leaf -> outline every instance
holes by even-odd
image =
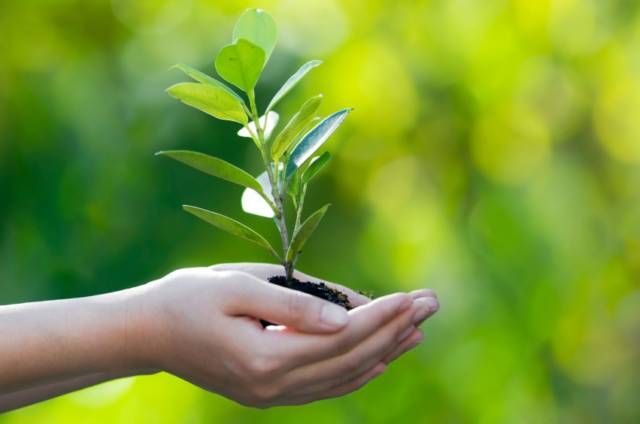
[[[251,214],[269,218],[274,217],[274,212],[272,208],[262,195],[253,189],[248,188],[244,190],[241,199],[241,205],[244,212]],[[274,200],[271,192],[272,188],[266,171],[261,174],[256,179],[261,186],[261,190],[269,199],[273,204]]]
[[[332,114],[323,120],[305,134],[297,144],[292,151],[287,164],[286,174],[287,178],[309,158],[328,138],[339,126],[343,122],[347,114],[353,109],[349,108],[345,108]]]
[[[302,65],[283,85],[276,93],[272,99],[267,107],[267,111],[271,110],[296,84],[311,70],[316,67],[323,63],[319,60],[312,60]]]
[[[300,178],[298,173],[297,173],[292,176],[292,177],[287,185],[287,191],[290,196],[297,206],[298,197],[300,193]]]
[[[240,17],[234,27],[232,39],[234,43],[241,39],[245,39],[260,47],[265,53],[265,62],[269,58],[277,42],[277,32],[276,25],[272,17],[262,9],[247,9]]]
[[[272,159],[277,162],[294,140],[296,135],[305,127],[316,111],[320,104],[323,98],[324,97],[320,94],[309,99],[302,105],[300,109],[289,121],[283,130],[278,135],[274,141],[271,150]]]
[[[294,137],[291,143],[290,142],[289,151],[293,147],[297,145],[302,138],[304,136],[321,121],[321,117],[313,117],[305,123],[304,127]]]
[[[170,95],[188,105],[219,119],[236,122],[245,125],[248,120],[247,116],[242,106],[241,101],[218,86],[206,84],[186,82],[176,84],[168,88],[167,91]]]
[[[155,154],[158,155],[167,156],[190,166],[198,170],[208,174],[242,186],[247,187],[262,193],[262,187],[258,181],[251,175],[240,168],[221,159],[198,152],[183,150],[174,150],[172,151],[161,151]]]
[[[240,38],[236,43],[228,45],[222,48],[215,60],[215,68],[219,75],[224,79],[247,93],[254,89],[265,63],[265,52],[259,47],[249,41]]]
[[[297,230],[294,234],[286,255],[286,261],[292,261],[295,255],[299,253],[308,239],[315,230],[319,224],[327,210],[330,204],[327,204],[309,216]]]
[[[331,156],[329,152],[325,152],[318,156],[312,159],[309,165],[305,170],[302,176],[303,183],[308,184],[328,163],[331,159]]]
[[[172,69],[175,68],[180,70],[188,76],[198,82],[215,86],[219,87],[223,89],[233,96],[242,104],[244,104],[244,102],[240,96],[234,91],[229,87],[220,81],[208,75],[189,66],[185,64],[180,63],[173,66]]]
[[[268,114],[261,116],[259,120],[260,125],[264,132],[264,138],[266,142],[270,137],[279,120],[279,116],[277,112],[269,111]],[[251,133],[256,134],[257,136],[257,131],[256,126],[254,121],[252,121],[238,131],[237,135],[241,137],[252,138]]]
[[[183,209],[210,224],[229,233],[254,243],[270,251],[276,258],[280,259],[280,257],[268,241],[261,235],[254,230],[244,224],[224,215],[198,207],[187,205],[183,205]]]
[[[321,121],[321,117],[314,117],[308,121],[304,127],[292,140],[288,149],[291,149],[291,146],[296,146],[304,135],[305,135]],[[286,179],[290,179],[292,174],[287,174],[286,172],[291,172],[288,166],[284,173]],[[286,152],[283,156],[289,156]],[[293,174],[297,174],[294,170]]]

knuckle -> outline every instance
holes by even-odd
[[[196,268],[182,268],[180,269],[174,270],[167,274],[166,277],[173,278],[178,278],[191,276],[194,272]]]
[[[253,384],[251,391],[251,401],[254,407],[263,409],[271,406],[279,395],[279,390],[275,385],[271,384]]]
[[[247,394],[234,398],[235,401],[244,406],[247,407],[259,409],[265,409],[270,407],[271,405],[261,399],[252,392],[252,393]]]
[[[242,272],[234,270],[222,270],[220,271],[215,271],[216,281],[219,286],[225,290],[228,295],[235,296],[244,296],[249,295],[252,291],[252,281],[248,279],[246,274]]]
[[[268,409],[273,405],[266,403],[256,403],[253,407],[257,409],[262,409],[260,410]]]
[[[347,352],[351,347],[352,342],[351,339],[345,336],[342,336],[337,338],[334,343],[334,351],[339,354],[342,353]]]
[[[223,263],[221,264],[216,264],[208,266],[208,269],[214,271],[222,271],[233,270],[233,268],[228,264]]]
[[[215,273],[219,280],[226,281],[230,280],[234,280],[241,277],[242,273],[239,272],[234,270],[216,270]]]
[[[260,379],[270,378],[277,370],[279,366],[277,359],[270,357],[266,355],[258,355],[248,360],[247,366],[249,373],[253,378]]]
[[[356,370],[361,366],[362,362],[362,358],[358,357],[354,355],[350,355],[344,358],[342,366],[343,372],[347,372]],[[348,378],[350,376],[344,376]]]

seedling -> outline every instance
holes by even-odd
[[[219,158],[198,152],[185,150],[163,151],[156,154],[170,157],[205,173],[245,187],[241,200],[242,209],[248,213],[273,219],[280,235],[281,251],[277,251],[266,238],[243,223],[222,214],[194,206],[184,205],[184,210],[219,228],[267,249],[284,267],[286,281],[291,281],[294,267],[306,242],[318,226],[330,205],[325,205],[303,219],[303,209],[309,185],[314,178],[330,162],[331,156],[328,152],[317,154],[320,148],[340,125],[351,109],[341,109],[323,118],[317,117],[316,112],[322,100],[321,94],[309,98],[281,129],[277,130],[279,115],[273,108],[314,68],[322,63],[318,60],[312,60],[301,66],[282,86],[275,94],[261,116],[256,105],[255,87],[276,44],[277,36],[276,26],[271,16],[261,9],[249,9],[242,14],[233,30],[232,43],[223,47],[215,59],[215,69],[221,78],[243,92],[246,99],[222,81],[183,64],[174,66],[196,81],[175,84],[167,89],[170,95],[188,105],[221,120],[231,121],[241,125],[238,136],[251,139],[259,152],[265,170],[256,178],[246,171]],[[287,222],[285,203],[293,208],[294,223]]]

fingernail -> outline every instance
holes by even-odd
[[[426,302],[429,306],[432,312],[436,312],[439,308],[439,303],[437,299],[432,297],[428,297],[424,299],[426,299]]]
[[[426,297],[435,297],[435,293],[430,289],[420,289],[410,292],[410,294],[414,300],[415,299]]]
[[[341,327],[347,324],[349,317],[347,311],[343,308],[339,306],[335,305],[331,303],[328,303],[323,306],[321,311],[320,320],[327,325],[331,327]]]
[[[405,340],[410,334],[412,334],[415,328],[413,325],[403,331],[397,338],[397,342],[401,342]]]
[[[416,309],[413,316],[413,323],[416,324],[421,322],[424,320],[437,309],[437,302],[432,298],[420,298],[413,301],[414,308]]]

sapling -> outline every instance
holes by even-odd
[[[266,238],[243,223],[222,214],[194,206],[184,205],[184,210],[221,229],[265,248],[283,265],[286,282],[292,282],[294,267],[305,244],[317,227],[328,209],[328,204],[303,218],[304,207],[309,185],[314,178],[331,160],[329,152],[318,154],[320,148],[343,121],[351,109],[341,109],[323,118],[315,116],[323,96],[319,94],[306,100],[285,125],[278,129],[279,114],[273,108],[314,68],[322,63],[317,59],[304,64],[280,87],[260,115],[257,105],[255,87],[276,44],[277,34],[275,22],[269,14],[260,9],[249,9],[241,15],[233,30],[232,42],[221,49],[214,62],[218,76],[242,92],[244,97],[222,81],[183,64],[174,66],[195,81],[178,83],[166,89],[170,95],[188,105],[221,120],[231,121],[241,125],[238,136],[250,139],[258,150],[265,170],[257,177],[219,158],[198,152],[184,150],[162,151],[156,154],[170,157],[205,173],[245,187],[241,200],[242,209],[248,213],[273,219],[280,236],[281,251],[276,250]],[[293,222],[288,222],[285,206],[292,208]]]

